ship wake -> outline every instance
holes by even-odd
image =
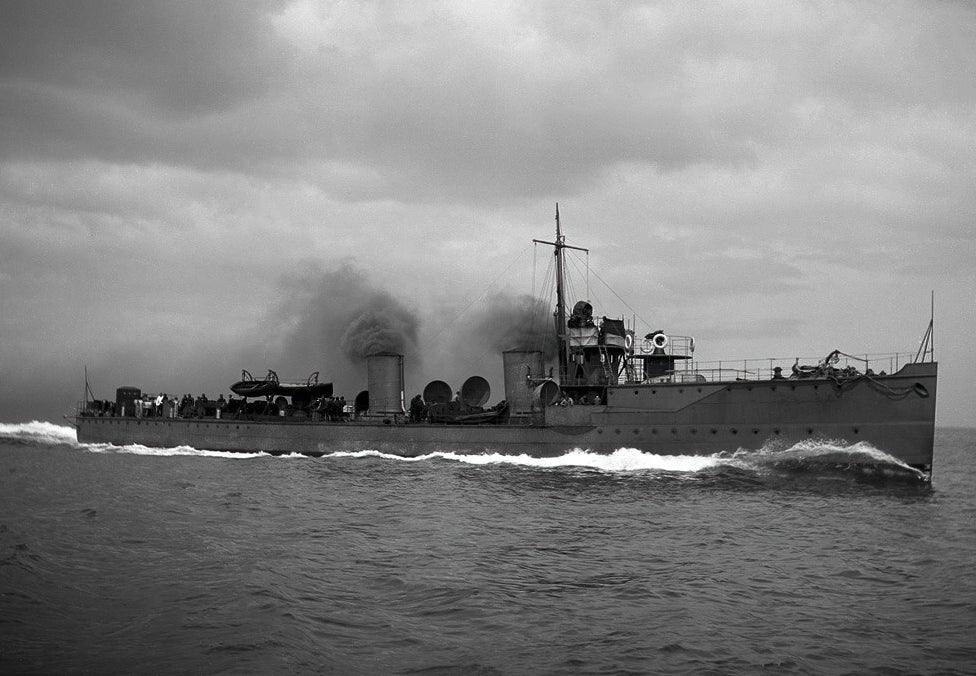
[[[25,423],[0,423],[0,442],[15,445],[37,445],[52,446],[67,445],[74,446],[78,445],[75,430],[71,427],[36,420]]]
[[[711,455],[660,455],[633,448],[620,448],[608,454],[577,448],[555,457],[537,457],[526,454],[485,453],[473,454],[439,451],[408,457],[372,450],[330,453],[322,456],[322,460],[369,459],[408,463],[442,462],[478,466],[507,466],[549,470],[593,471],[607,473],[654,474],[755,479],[762,483],[770,479],[826,478],[889,479],[924,482],[929,479],[927,475],[865,442],[850,444],[843,441],[823,440],[806,440],[787,447],[772,444],[756,450],[739,449]],[[68,447],[95,453],[120,453],[151,456],[191,456],[240,459],[272,457],[270,453],[211,451],[185,446],[170,448],[152,448],[136,444],[124,445],[78,443],[74,428],[46,422],[33,421],[28,423],[0,423],[0,443],[45,447]],[[273,453],[279,457],[304,459],[304,455]]]
[[[659,455],[632,448],[621,448],[609,454],[601,454],[581,449],[575,449],[562,455],[550,457],[537,457],[526,454],[515,455],[499,453],[465,454],[450,452],[434,452],[413,457],[403,457],[378,451],[340,452],[329,454],[328,458],[377,458],[394,461],[409,462],[420,462],[440,460],[472,465],[510,465],[545,469],[580,468],[612,472],[637,472],[647,470],[658,470],[667,472],[694,473],[723,463],[722,458],[707,456],[675,455]]]
[[[738,451],[731,455],[730,461],[741,467],[762,472],[771,472],[783,475],[801,473],[836,474],[857,473],[867,476],[876,475],[894,478],[900,477],[927,480],[926,474],[866,442],[851,444],[835,440],[806,440],[784,449],[765,447],[755,451]]]
[[[75,428],[42,421],[32,421],[27,423],[0,423],[0,443],[17,446],[56,447],[67,447],[97,453],[122,453],[134,455],[159,456],[193,456],[243,459],[269,456],[265,453],[244,453],[202,450],[187,446],[181,446],[169,448],[156,448],[133,444],[121,446],[105,443],[82,443],[77,441]]]
[[[740,450],[710,455],[660,455],[633,448],[620,448],[606,455],[583,449],[576,449],[555,457],[536,457],[525,454],[514,455],[498,453],[487,453],[474,455],[449,452],[437,452],[411,457],[403,457],[378,451],[338,452],[325,456],[331,458],[372,458],[411,463],[440,460],[471,465],[506,465],[553,470],[557,469],[588,470],[611,473],[689,475],[769,479],[805,476],[898,479],[910,481],[927,481],[927,475],[865,442],[851,444],[835,441],[805,441],[786,448],[766,447],[756,450]]]

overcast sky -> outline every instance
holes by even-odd
[[[0,2],[0,420],[54,418],[81,397],[85,364],[100,397],[122,384],[175,392],[223,392],[243,368],[301,376],[318,369],[347,389],[361,387],[354,372],[338,374],[329,328],[357,303],[393,310],[416,335],[411,392],[432,378],[495,377],[500,361],[473,346],[470,331],[491,295],[531,293],[547,260],[530,239],[551,238],[556,201],[570,243],[590,248],[589,265],[628,305],[591,276],[589,295],[599,314],[644,318],[652,327],[697,337],[699,359],[823,356],[835,347],[853,353],[914,352],[928,320],[930,291],[935,290],[940,424],[976,424],[973,389],[976,378],[976,5],[969,2],[542,3],[526,2],[71,2]]]

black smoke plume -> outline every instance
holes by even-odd
[[[545,302],[540,299],[527,295],[518,295],[498,294],[488,299],[484,313],[475,319],[472,328],[476,335],[489,347],[498,352],[515,349],[522,350],[538,350],[543,352],[548,359],[554,357],[558,350],[552,313]]]
[[[417,325],[416,318],[407,312],[391,297],[384,293],[379,293],[374,300],[385,306],[379,309],[369,309],[351,321],[340,339],[340,346],[346,356],[353,361],[361,361],[370,355],[382,352],[392,352],[402,354],[415,349],[417,342]]]
[[[351,392],[364,384],[364,358],[370,354],[387,351],[403,354],[408,364],[415,368],[420,360],[418,342],[419,322],[414,312],[389,293],[378,288],[369,278],[366,272],[348,261],[335,270],[309,269],[303,274],[285,280],[283,286],[285,300],[272,316],[271,322],[276,327],[277,343],[268,355],[269,368],[275,368],[282,377],[300,375],[319,369],[323,380],[335,382],[338,391]]]

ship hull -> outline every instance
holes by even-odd
[[[865,442],[912,466],[930,472],[934,437],[937,363],[908,364],[895,374],[842,382],[826,379],[644,384],[608,388],[606,405],[554,407],[501,424],[467,425],[408,423],[403,415],[334,422],[287,419],[274,420],[182,419],[79,416],[76,420],[78,440],[85,443],[138,444],[153,447],[189,446],[204,450],[319,455],[343,451],[375,450],[409,458],[437,451],[464,454],[495,453],[552,457],[577,448],[605,454],[620,448],[635,448],[660,455],[705,455],[763,448],[786,448],[803,440],[830,441],[846,444]]]

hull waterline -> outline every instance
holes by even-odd
[[[338,422],[315,421],[287,418],[266,420],[191,418],[76,417],[78,440],[86,443],[135,444],[161,448],[187,446],[203,450],[318,455],[342,451],[374,450],[410,458],[438,451],[462,454],[494,453],[551,457],[577,448],[607,454],[624,447],[662,455],[703,455],[766,448],[786,448],[800,441],[826,441],[849,445],[864,442],[919,470],[931,471],[934,430],[937,363],[908,364],[897,373],[841,387],[827,379],[789,380],[620,386],[609,388],[606,405],[551,407],[534,416],[501,424],[471,425],[409,423],[404,416],[385,416]]]

